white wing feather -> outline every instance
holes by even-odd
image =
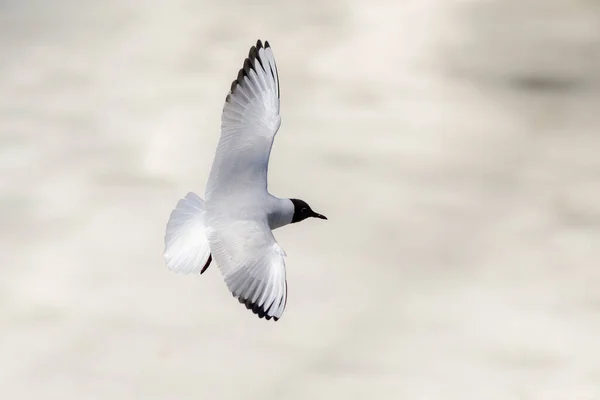
[[[287,298],[287,289],[285,263],[284,259],[285,253],[276,241],[266,222],[245,220],[239,221],[223,221],[209,232],[209,239],[213,256],[222,274],[229,289],[235,297],[249,309],[260,317],[279,319],[285,309]]]
[[[275,239],[268,224],[266,214],[247,215],[239,210],[245,206],[244,201],[250,199],[260,200],[267,197],[267,177],[269,158],[273,142],[281,122],[279,111],[280,107],[278,74],[272,50],[267,42],[258,41],[250,50],[249,55],[232,86],[225,103],[222,116],[221,134],[206,190],[209,224],[208,238],[212,255],[223,275],[228,288],[238,300],[260,317],[278,320],[286,307],[287,291],[284,252]]]
[[[259,40],[256,46],[252,47],[236,80],[232,84],[223,109],[221,125],[221,134],[210,175],[207,183],[206,198],[222,194],[228,195],[237,190],[266,190],[269,158],[274,138],[281,124],[278,74],[272,50],[267,41],[264,48]]]

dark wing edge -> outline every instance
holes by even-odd
[[[266,313],[273,304],[273,303],[260,306],[255,302],[248,298],[248,299],[241,296],[237,297],[235,293],[233,296],[237,298],[240,303],[245,305],[248,310],[250,310],[260,318],[263,318],[267,320],[273,319],[276,323],[280,318],[280,317],[271,316]],[[280,300],[278,306],[279,308],[283,302],[283,309],[285,309],[287,302],[287,279],[285,282],[285,289],[284,294]]]
[[[258,74],[257,67],[257,63],[267,75],[271,75],[275,83],[278,100],[280,97],[280,88],[278,72],[277,68],[271,47],[268,41],[265,41],[264,47],[260,39],[250,48],[248,56],[244,61],[243,66],[238,72],[237,78],[232,82],[229,93],[227,95],[226,102],[229,103],[232,95],[236,93],[236,89],[239,85],[243,87],[244,77],[248,77],[251,69]],[[259,51],[264,48],[263,52]]]

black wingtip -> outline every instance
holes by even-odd
[[[263,47],[259,40],[256,47],[252,46],[249,52],[248,59],[245,61],[249,60],[250,64],[250,67],[256,71],[255,67],[257,62],[259,63],[261,68],[264,69],[264,66],[259,56],[258,50]]]
[[[247,309],[250,310],[260,318],[262,319],[278,321],[279,318],[268,315],[266,312],[270,306],[270,304],[265,304],[262,306],[257,305],[259,304],[254,303],[249,299],[245,299],[242,297],[237,297],[238,301],[242,304],[244,304]]]
[[[238,72],[237,79],[236,77],[237,84],[241,84],[243,81],[243,77],[244,79],[245,73],[244,68],[241,68]]]
[[[250,60],[251,59],[246,58],[243,65],[244,74],[247,76],[250,74],[250,70],[253,69],[253,66]]]
[[[249,49],[248,58],[252,61],[257,58],[258,54],[258,50],[257,47],[253,46]]]
[[[256,45],[251,47],[249,51],[248,56],[244,61],[243,67],[239,70],[238,74],[237,79],[233,81],[230,88],[230,92],[226,98],[226,102],[230,101],[230,94],[234,93],[235,90],[238,85],[243,85],[244,79],[243,81],[244,76],[248,76],[250,74],[250,70],[256,71],[256,60],[265,71],[266,69],[259,57],[259,50],[264,47],[266,49],[271,47],[268,41],[265,41],[263,47],[263,43],[260,39],[256,41]],[[278,73],[275,66],[275,71],[271,71],[272,76],[276,80],[277,84],[277,95],[280,99],[280,91],[278,79]]]
[[[200,272],[200,274],[203,274],[207,269],[210,265],[212,261],[212,254],[209,254],[209,257],[207,261],[203,267]]]

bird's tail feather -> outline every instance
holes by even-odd
[[[190,192],[184,198],[179,200],[175,208],[171,213],[167,225],[165,237],[165,247],[163,255],[167,266],[172,272],[188,274],[193,273],[198,273],[202,274],[208,267],[212,260],[210,249],[206,233],[204,202],[199,196],[194,193]]]

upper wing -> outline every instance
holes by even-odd
[[[207,185],[206,197],[215,192],[231,193],[242,182],[245,191],[250,188],[266,189],[268,164],[273,141],[281,123],[279,112],[280,108],[280,96],[278,74],[272,50],[268,42],[263,46],[260,40],[251,48],[242,68],[233,82],[225,103],[222,115],[220,139]]]
[[[286,306],[287,292],[286,273],[284,260],[285,252],[276,241],[271,231],[264,221],[240,220],[236,221],[223,221],[213,225],[208,236],[213,257],[222,273],[229,289],[237,299],[261,318],[279,320]]]

